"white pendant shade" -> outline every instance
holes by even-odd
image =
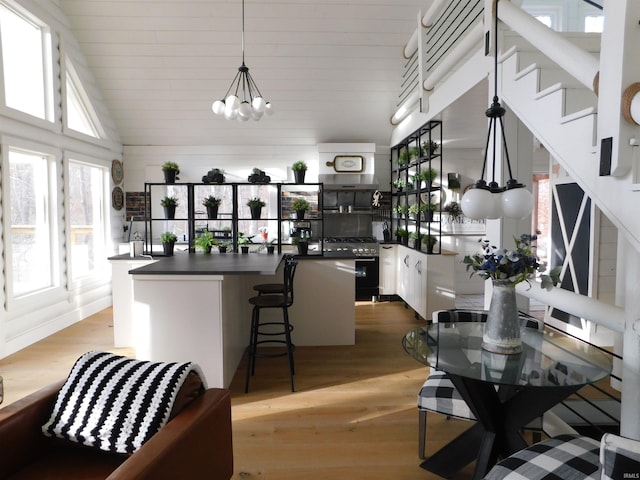
[[[502,198],[502,209],[505,217],[516,219],[521,219],[531,214],[533,208],[534,202],[532,194],[525,187],[519,187],[506,190],[501,194]]]
[[[212,109],[213,113],[217,115],[221,115],[224,114],[225,106],[225,105],[224,101],[220,100],[215,100],[212,105]]]
[[[488,218],[497,218],[495,215],[500,209],[496,201],[495,194],[492,194],[489,190],[480,188],[471,188],[463,195],[461,202],[461,208],[465,216],[469,218],[478,220]]]

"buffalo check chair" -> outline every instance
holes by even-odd
[[[640,442],[608,433],[599,441],[588,437],[573,435],[562,435],[545,440],[519,451],[503,460],[492,468],[484,478],[486,480],[556,480],[560,479],[583,480],[618,480],[640,478]]]
[[[418,394],[419,429],[418,454],[421,459],[425,458],[426,433],[427,421],[427,412],[443,414],[448,418],[457,418],[472,421],[476,420],[471,410],[456,388],[448,375],[444,372],[432,368]],[[486,322],[487,312],[479,310],[441,310],[433,312],[433,323]],[[542,329],[544,325],[543,321],[522,313],[519,313],[527,328]]]

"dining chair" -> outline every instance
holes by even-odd
[[[444,372],[431,368],[429,373],[418,394],[419,429],[418,454],[421,459],[425,459],[425,454],[427,419],[427,412],[440,413],[449,418],[456,418],[471,421],[477,420],[468,405],[454,385],[449,376]],[[475,322],[485,322],[488,312],[480,310],[442,310],[434,311],[432,318],[433,323]],[[520,317],[526,327],[541,330],[544,326],[544,321],[521,312]],[[533,429],[539,430],[537,426]]]

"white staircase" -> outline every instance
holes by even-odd
[[[640,220],[636,205],[640,205],[640,193],[633,190],[632,174],[625,177],[599,176],[600,156],[597,131],[597,96],[579,84],[541,54],[527,50],[526,46],[516,44],[501,56],[501,99],[518,117],[540,141],[560,164],[577,182],[614,224],[636,248],[640,250]]]

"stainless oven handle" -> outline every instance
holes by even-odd
[[[359,262],[374,262],[377,260],[374,258],[356,258],[356,261]]]

